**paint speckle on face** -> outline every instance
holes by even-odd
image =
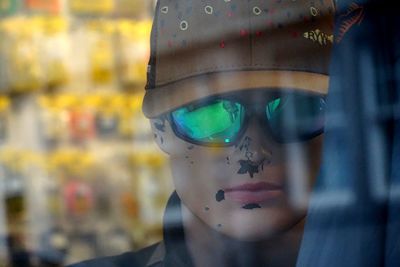
[[[187,147],[188,150],[192,150],[194,147],[195,146],[191,145]]]
[[[154,127],[159,131],[161,132],[165,132],[165,119],[161,120],[161,123],[157,122],[154,123]]]
[[[247,136],[246,136],[241,144],[240,143],[239,150],[241,151],[246,150],[244,151],[248,151],[250,146],[251,140],[251,138]]]
[[[209,207],[205,207],[205,211],[209,211],[211,209]]]
[[[249,203],[251,204],[247,204],[241,208],[246,209],[251,209],[249,210],[254,209],[260,208],[262,207],[258,204],[254,203]]]
[[[164,140],[162,136],[160,138],[161,144],[165,143],[164,142]]]
[[[241,166],[237,173],[240,174],[245,174],[249,173],[250,177],[253,178],[254,174],[259,172],[259,168],[260,164],[254,163],[253,161],[249,160],[239,160],[239,163]]]
[[[189,159],[189,156],[185,156],[186,159]]]
[[[220,228],[222,227],[222,224],[218,224],[217,227]]]
[[[193,165],[194,163],[194,161],[192,161],[189,163]]]
[[[253,156],[253,152],[248,151],[247,150],[245,155],[248,160],[250,160]]]
[[[219,190],[216,194],[216,195],[215,197],[217,202],[220,202],[224,200],[225,198],[225,192],[223,190]]]
[[[262,161],[261,165],[261,169],[263,172],[264,168],[264,164],[268,165],[272,162],[271,161],[270,159],[266,159]]]
[[[226,161],[229,166],[230,164],[230,158],[228,157],[226,157]]]
[[[157,137],[157,134],[154,134],[154,139],[157,139],[158,135]]]

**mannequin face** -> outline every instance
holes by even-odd
[[[307,209],[307,199],[319,170],[323,136],[321,135],[303,143],[280,144],[273,140],[260,125],[258,120],[250,119],[248,127],[240,140],[230,147],[209,147],[193,144],[183,140],[176,136],[167,120],[153,118],[151,122],[156,142],[169,156],[175,188],[182,201],[183,205],[195,216],[211,228],[230,237],[244,241],[254,241],[264,239],[289,229],[298,223],[305,217]]]

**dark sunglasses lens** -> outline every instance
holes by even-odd
[[[289,94],[275,99],[267,103],[266,108],[266,114],[270,130],[274,138],[280,142],[284,143],[304,141],[312,138],[322,133],[324,129],[326,103],[324,98],[319,96],[296,94]]]
[[[190,141],[194,141],[197,143],[215,145],[227,145],[233,142],[235,138],[240,131],[244,120],[244,107],[239,103],[228,100],[216,100],[200,105],[188,105],[172,112],[172,119],[175,125],[175,130],[182,136]]]

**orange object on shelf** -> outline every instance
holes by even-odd
[[[26,0],[25,4],[28,9],[29,10],[34,12],[47,13],[54,15],[59,14],[61,5],[59,0]]]
[[[75,141],[83,141],[94,138],[95,134],[95,118],[93,113],[89,111],[81,110],[74,110],[69,113],[70,130],[71,138]]]

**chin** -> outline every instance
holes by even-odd
[[[253,242],[270,239],[280,235],[291,229],[301,221],[303,217],[295,216],[294,214],[285,212],[269,212],[260,210],[260,212],[249,214],[244,214],[242,213],[231,216],[229,221],[227,221],[222,227],[215,229],[219,232],[229,237],[240,241]]]

